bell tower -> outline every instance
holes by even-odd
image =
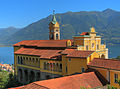
[[[54,11],[55,12],[54,10],[53,12],[53,16],[52,20],[49,24],[49,40],[60,40],[60,29],[59,24],[56,20],[55,15]]]

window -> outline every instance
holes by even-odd
[[[32,60],[33,64],[35,61],[34,57]]]
[[[51,35],[51,39],[54,39],[54,35],[52,33]]]
[[[20,64],[20,60],[19,56],[17,57],[18,63],[19,64]]]
[[[21,64],[23,64],[23,59],[24,58],[20,57],[21,61]]]
[[[82,68],[81,71],[84,72],[85,70],[85,68]]]
[[[69,62],[71,62],[71,58],[69,58]]]
[[[36,63],[38,63],[39,62],[37,57],[36,59]]]
[[[114,83],[117,83],[118,79],[118,74],[114,74]]]
[[[62,64],[60,64],[60,70],[62,70]]]
[[[97,50],[99,50],[99,44],[97,44]]]
[[[88,50],[88,45],[86,45],[86,50]]]
[[[45,61],[44,64],[44,70],[46,70],[46,66],[47,66]]]
[[[92,47],[94,47],[94,43],[92,43]]]
[[[67,65],[66,68],[66,74],[68,70],[67,69]]]
[[[56,41],[58,38],[58,34],[56,34]]]
[[[25,64],[25,57],[23,57],[23,64]]]
[[[51,62],[50,65],[50,70],[53,70],[53,66]]]
[[[26,60],[28,60],[28,57],[26,57]]]

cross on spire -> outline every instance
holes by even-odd
[[[55,10],[53,10],[53,15],[55,15]]]

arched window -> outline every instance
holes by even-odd
[[[49,70],[49,63],[47,63],[47,65],[46,69]]]
[[[56,34],[56,40],[58,40],[58,34]]]
[[[53,70],[55,71],[56,70],[55,65],[55,63],[53,63]]]
[[[35,75],[34,71],[32,71],[31,70],[30,75],[29,79],[30,77],[30,83],[35,81]]]
[[[32,60],[33,64],[35,61],[35,59],[33,57]]]
[[[17,58],[18,64],[20,64],[20,59],[18,55]]]
[[[62,70],[62,64],[60,64],[60,73]]]
[[[86,50],[89,50],[88,45],[86,45]]]
[[[44,70],[46,70],[47,66],[45,61],[44,64]]]
[[[26,65],[28,62],[28,57],[26,57]]]
[[[36,58],[36,63],[38,63],[38,58]]]
[[[36,80],[39,81],[40,79],[40,72],[39,72],[35,75],[37,76]]]
[[[99,44],[97,44],[97,50],[99,50]]]
[[[102,53],[101,58],[105,59],[105,55],[103,54]]]
[[[25,64],[25,57],[23,57],[23,64]]]
[[[23,64],[23,59],[24,58],[20,57],[21,61],[21,64]]]
[[[53,70],[53,66],[51,62],[50,65],[50,70]]]
[[[58,71],[59,66],[57,62],[56,67],[56,71]]]
[[[25,81],[28,82],[28,76],[29,78],[28,74],[28,71],[26,70],[24,71],[25,77]]]
[[[22,69],[20,69],[18,70],[19,78],[20,83],[23,79],[23,76]]]
[[[94,43],[92,43],[92,47],[94,47]]]

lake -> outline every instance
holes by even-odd
[[[0,63],[2,63],[13,64],[14,62],[14,51],[13,47],[0,47]],[[109,49],[109,58],[114,58],[118,56],[119,54],[120,56],[120,45],[115,45],[113,46],[107,46]]]

